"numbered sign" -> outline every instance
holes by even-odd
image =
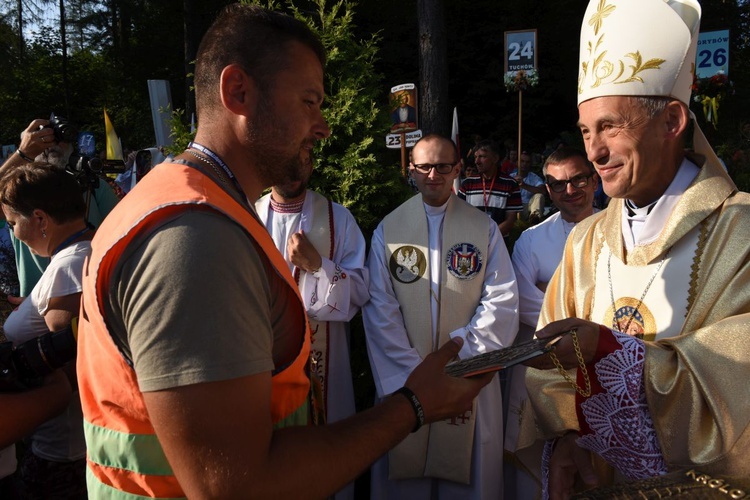
[[[535,28],[534,30],[514,31],[509,31],[505,32],[505,73],[512,72],[516,72],[520,70],[537,70],[537,46],[536,39],[537,32]]]
[[[398,133],[396,134],[390,134],[386,135],[386,144],[387,148],[392,149],[401,149],[401,140],[402,134]],[[416,143],[422,136],[422,132],[420,129],[410,132],[404,134],[406,147],[413,147]]]
[[[96,147],[94,134],[90,132],[84,131],[79,133],[78,140],[78,149],[80,154],[84,156],[91,157],[96,154]]]
[[[727,77],[729,73],[729,30],[723,30],[721,31],[716,31],[700,33],[697,46],[696,63],[696,76],[699,78],[710,78],[722,70]]]

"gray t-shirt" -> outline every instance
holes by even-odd
[[[304,315],[292,313],[301,310],[299,300],[256,247],[244,229],[234,222],[209,208],[194,207],[168,220],[148,234],[133,241],[124,252],[113,275],[105,311],[109,328],[121,350],[133,362],[141,392],[148,392],[192,384],[226,380],[273,370],[293,361],[304,337]]]

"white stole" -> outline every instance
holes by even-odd
[[[309,202],[312,214],[310,222],[301,228],[309,240],[321,256],[332,260],[334,252],[333,244],[335,233],[331,201],[316,192],[308,190],[306,194],[305,205]],[[312,369],[321,385],[323,409],[328,408],[328,383],[330,346],[328,341],[329,333],[329,322],[325,321],[321,322],[308,317],[311,331],[311,345]],[[295,279],[298,284],[304,279],[309,279],[306,271],[296,268],[294,275]]]
[[[488,222],[484,214],[451,194],[443,220],[439,262],[441,262],[439,295],[435,298],[439,308],[434,337],[430,306],[432,300],[429,238],[427,217],[421,195],[416,195],[386,217],[383,223],[386,257],[395,294],[400,305],[408,337],[411,344],[423,358],[447,341],[451,332],[469,323],[481,299],[483,288],[489,242]],[[431,477],[469,484],[475,421],[475,411],[426,426],[408,437],[389,453],[390,477],[396,479]]]

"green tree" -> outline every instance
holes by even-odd
[[[400,175],[400,167],[385,160],[384,136],[389,128],[390,120],[383,98],[383,77],[374,69],[378,51],[379,36],[375,34],[364,40],[357,39],[354,33],[354,3],[340,1],[331,3],[326,0],[315,0],[313,4],[316,10],[308,14],[287,2],[294,15],[305,22],[318,33],[329,55],[325,70],[327,103],[323,113],[332,131],[330,138],[322,142],[316,153],[316,173],[313,177],[313,187],[350,209],[366,234],[372,231],[381,219],[407,197],[409,193]]]

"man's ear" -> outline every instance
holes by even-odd
[[[689,113],[686,106],[681,101],[673,100],[667,104],[665,111],[665,119],[667,138],[679,138],[686,129],[689,122]]]
[[[235,114],[247,116],[251,111],[255,109],[255,104],[258,100],[258,87],[254,79],[249,76],[238,64],[232,64],[225,67],[222,71],[220,78],[220,94],[222,103],[225,108]]]

